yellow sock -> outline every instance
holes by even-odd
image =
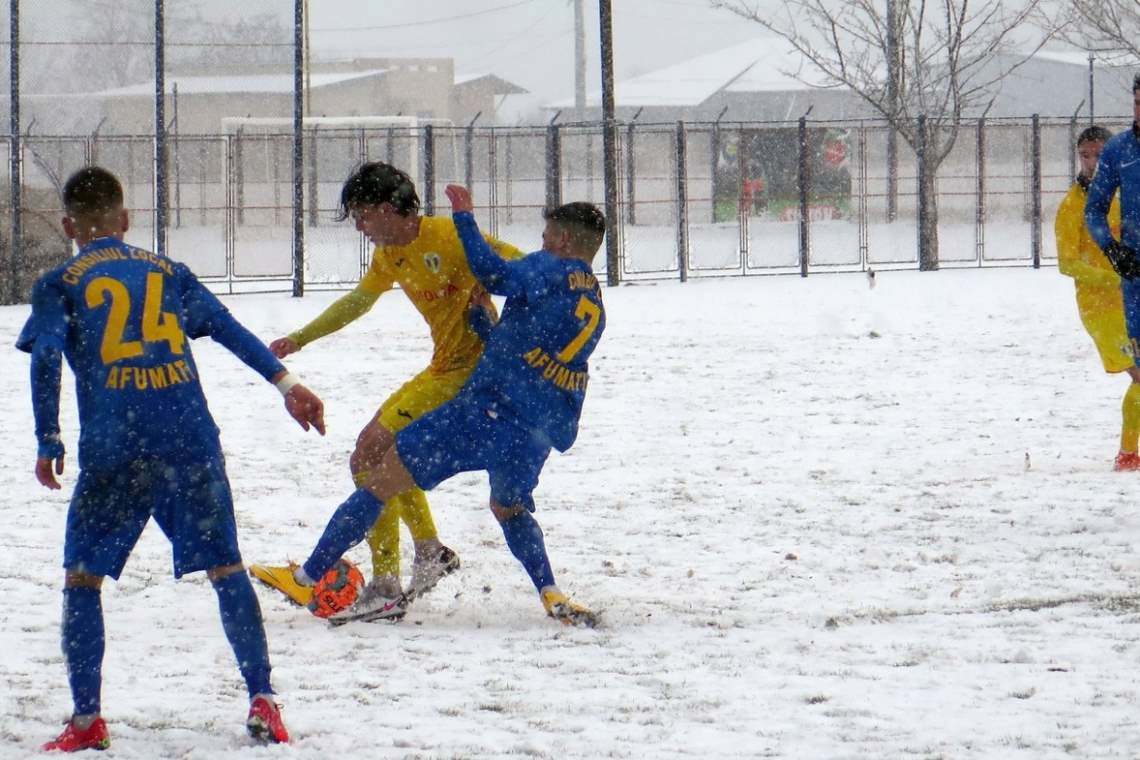
[[[438,538],[438,533],[424,490],[415,488],[404,492],[396,498],[401,500],[401,515],[415,542]]]
[[[1120,450],[1130,452],[1136,452],[1140,438],[1140,384],[1131,383],[1123,399],[1122,406],[1122,414],[1123,420],[1120,443]]]
[[[386,505],[380,516],[366,535],[371,555],[373,577],[387,575],[400,576],[400,551],[399,518],[402,511],[398,496]],[[353,475],[354,484],[359,488],[363,486],[369,475],[369,471],[361,471]]]

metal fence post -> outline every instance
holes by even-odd
[[[986,203],[986,140],[985,117],[978,119],[976,130],[977,135],[976,178],[977,195],[975,224],[976,250],[977,263],[980,267],[985,257],[985,225],[987,212]]]
[[[236,225],[244,225],[244,188],[243,129],[239,127],[235,135],[233,143],[233,158],[236,198]]]
[[[313,126],[309,130],[310,135],[307,151],[304,151],[304,164],[307,164],[308,210],[309,224],[316,227],[319,223],[319,185],[318,156],[319,132],[317,127]]]
[[[11,199],[10,302],[15,303],[21,300],[21,289],[20,284],[24,267],[22,228],[22,152],[20,114],[19,75],[19,0],[11,0],[10,7],[10,195]]]
[[[799,196],[799,259],[801,277],[807,277],[810,253],[809,194],[810,177],[809,150],[805,115],[800,117],[798,124],[798,174]]]
[[[746,274],[748,269],[750,252],[750,238],[749,223],[751,208],[750,196],[746,197],[745,186],[746,170],[747,166],[745,156],[745,130],[741,127],[737,133],[737,158],[738,192],[737,196],[738,210],[738,229],[740,253],[742,264],[742,274]]]
[[[429,216],[434,214],[435,157],[435,144],[433,126],[427,123],[424,127],[424,152],[423,201],[424,213]]]
[[[687,172],[686,149],[686,134],[684,122],[679,120],[676,125],[675,140],[676,180],[676,205],[677,223],[676,236],[679,277],[681,282],[686,282],[688,278],[688,237],[687,214]]]
[[[1040,268],[1042,240],[1042,200],[1041,196],[1042,182],[1041,151],[1041,132],[1039,115],[1035,113],[1032,117],[1032,178],[1031,246],[1033,266],[1036,270]]]
[[[492,236],[498,237],[498,218],[499,214],[498,185],[498,159],[497,138],[494,126],[489,129],[488,158],[488,183],[489,187],[488,196],[490,222],[489,229]]]
[[[164,75],[164,0],[155,0],[155,129],[154,152],[155,223],[154,234],[156,254],[165,255],[166,249],[167,203],[166,170],[165,82]]]
[[[561,134],[559,125],[551,124],[547,126],[546,139],[546,173],[545,204],[549,210],[561,205]]]
[[[303,134],[304,90],[303,84],[305,27],[304,0],[294,0],[293,80],[292,168],[292,231],[293,297],[302,297],[304,293],[304,234],[303,215],[304,193],[303,181],[304,165],[304,138]],[[314,187],[311,192],[311,202],[316,205],[316,192]],[[315,183],[315,169],[312,173]]]
[[[926,163],[925,159],[926,147],[926,119],[925,114],[920,114],[917,119],[916,152],[917,198],[917,246],[919,270],[924,270],[928,257],[926,246],[927,205],[926,200]]]
[[[636,225],[636,165],[634,144],[635,130],[635,124],[631,121],[627,126],[627,132],[625,148],[626,160],[626,194],[627,224]]]

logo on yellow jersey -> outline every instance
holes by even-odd
[[[426,267],[432,272],[438,274],[440,270],[442,261],[440,255],[435,252],[429,252],[424,254],[423,260]]]

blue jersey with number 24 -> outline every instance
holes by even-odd
[[[80,425],[79,458],[80,468],[108,469],[143,456],[202,459],[220,454],[218,430],[209,412],[188,340],[210,334],[268,379],[284,368],[269,351],[237,322],[216,297],[205,288],[185,265],[106,236],[91,242],[60,267],[44,275],[34,286],[32,312],[17,341],[17,348],[31,352],[38,341],[51,341],[62,350],[75,376]]]

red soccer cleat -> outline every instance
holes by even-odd
[[[50,751],[73,752],[89,749],[104,750],[110,747],[110,737],[104,720],[100,716],[85,730],[77,729],[73,722],[69,720],[63,732],[54,740],[42,745],[42,751]]]
[[[279,706],[269,697],[259,695],[252,700],[247,721],[247,730],[250,736],[261,743],[287,743],[291,740],[282,720]]]
[[[1115,459],[1114,470],[1119,472],[1126,471],[1136,471],[1140,470],[1140,453],[1121,450]]]

